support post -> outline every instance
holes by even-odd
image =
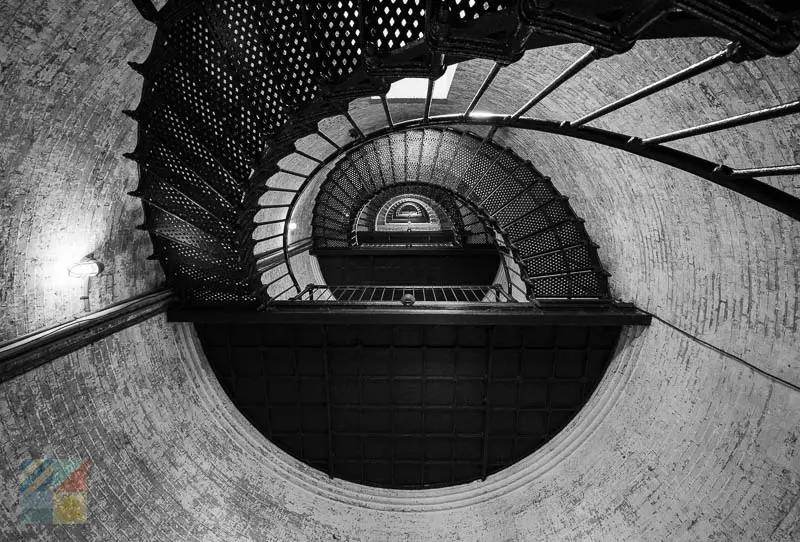
[[[727,63],[736,53],[740,47],[738,43],[731,43],[723,50],[697,63],[647,86],[597,110],[570,123],[574,126],[580,126],[597,119],[621,108],[695,76]]]
[[[348,121],[353,127],[356,132],[357,132],[359,139],[364,140],[366,137],[364,133],[361,129],[355,122],[348,111],[347,110],[344,114],[344,115]]]
[[[333,450],[332,409],[331,402],[331,386],[329,360],[327,338],[327,326],[322,326],[323,343],[322,350],[324,368],[325,390],[327,429],[327,436],[328,452],[327,456],[328,464],[328,474],[332,479],[334,475]]]
[[[278,168],[278,172],[287,174],[295,176],[299,178],[306,179],[308,175],[282,168]],[[267,188],[272,189],[271,187],[267,187]]]
[[[322,164],[323,160],[317,158],[295,148],[294,152],[297,154],[306,158],[313,161],[318,164]]]
[[[714,132],[726,129],[751,124],[757,122],[781,117],[800,112],[800,100],[796,100],[791,102],[753,112],[743,114],[689,128],[642,140],[640,144],[647,145],[655,145],[687,138]]]
[[[490,393],[492,378],[494,350],[490,343],[487,365],[486,380],[486,388],[484,398],[484,414],[483,437],[482,472],[481,479],[485,480],[488,475],[489,432],[490,430],[491,405],[490,398]]]
[[[596,48],[592,48],[578,59],[558,76],[549,84],[532,98],[516,112],[511,117],[512,121],[519,118],[530,109],[541,101],[551,93],[595,60],[599,56]]]
[[[337,152],[341,152],[342,151],[342,147],[340,146],[334,141],[320,130],[318,128],[315,133],[320,137],[327,142],[337,150]]]
[[[765,167],[732,170],[729,176],[732,177],[763,177],[772,176],[795,175],[800,174],[800,164],[794,164],[792,165],[785,165]]]
[[[496,62],[487,75],[470,103],[464,112],[464,116],[469,116],[475,108],[486,91],[493,81],[502,66],[499,62]]]
[[[392,118],[389,108],[388,102],[385,94],[380,97],[389,128],[392,129],[394,128],[394,124]]]
[[[435,83],[435,78],[428,78],[426,99],[425,104],[423,118],[423,122],[427,123],[429,118]]]

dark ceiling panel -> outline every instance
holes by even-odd
[[[506,467],[534,452],[564,427],[587,401],[607,367],[622,328],[606,326],[587,327],[315,325],[256,325],[195,324],[211,366],[234,403],[264,435],[293,456],[333,476],[368,485],[408,489],[451,485],[481,479]]]
[[[498,272],[500,261],[498,253],[494,250],[443,249],[426,253],[392,252],[381,254],[370,254],[353,250],[342,249],[335,251],[329,251],[324,254],[316,254],[326,284],[333,285],[483,285],[492,284]]]

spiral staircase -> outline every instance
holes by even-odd
[[[146,229],[153,239],[154,253],[186,306],[259,307],[279,294],[302,289],[289,268],[288,215],[309,178],[344,151],[372,152],[380,135],[395,138],[432,132],[425,126],[491,126],[486,145],[472,136],[451,147],[453,159],[475,155],[468,174],[476,175],[485,161],[503,162],[503,154],[491,155],[491,134],[500,126],[557,133],[594,141],[674,165],[799,218],[798,200],[753,177],[797,172],[797,165],[738,171],[663,146],[668,141],[797,112],[799,101],[648,140],[585,126],[601,116],[676,83],[727,63],[788,53],[798,45],[798,10],[787,3],[701,0],[596,3],[523,1],[477,2],[470,0],[384,0],[376,2],[257,2],[253,0],[171,0],[159,11],[147,0],[134,1],[142,14],[159,28],[146,62],[131,65],[145,78],[140,105],[127,113],[140,123],[137,149],[126,155],[139,164],[140,184],[133,194],[143,200]],[[639,39],[712,35],[731,39],[731,46],[707,59],[573,122],[554,122],[523,116],[529,109],[594,60],[626,52]],[[515,113],[498,115],[470,115],[501,67],[519,59],[525,50],[569,42],[584,42],[592,48]],[[451,64],[476,57],[497,61],[464,114],[430,117],[432,82]],[[429,78],[429,94],[420,120],[393,124],[385,97],[391,82],[403,77]],[[283,239],[283,280],[266,287],[258,263],[265,252],[253,237],[257,226],[274,225],[274,239]],[[385,128],[367,136],[351,119],[347,103],[364,96],[382,96],[387,114]],[[353,138],[337,142],[318,127],[323,118],[352,125]],[[329,143],[330,154],[312,157],[294,144],[311,133]],[[495,201],[511,213],[532,201],[525,191]],[[314,167],[309,173],[284,169],[278,164],[287,157]],[[532,255],[511,240],[510,250]],[[576,220],[564,228],[577,228]]]
[[[622,325],[649,323],[649,316],[614,299],[597,250],[580,218],[550,180],[516,151],[493,141],[498,129],[548,133],[593,142],[676,167],[800,220],[800,200],[758,179],[800,172],[798,164],[736,169],[669,147],[667,143],[797,113],[799,100],[649,138],[591,127],[593,121],[686,80],[729,63],[790,54],[800,41],[800,10],[789,2],[759,0],[617,0],[601,3],[585,0],[405,0],[347,1],[169,0],[158,10],[150,0],[132,0],[144,18],[158,26],[152,49],[145,62],[130,64],[144,78],[140,105],[125,113],[138,122],[138,143],[128,157],[138,163],[140,183],[132,195],[141,199],[154,253],[180,302],[168,312],[172,320],[194,321],[219,380],[255,426],[293,455],[338,477],[390,487],[425,487],[480,479],[540,447],[578,412],[605,369]],[[482,380],[464,410],[484,411],[483,426],[437,436],[453,445],[470,442],[466,456],[445,452],[444,468],[426,477],[418,463],[441,451],[437,446],[396,462],[388,474],[382,462],[365,460],[363,444],[373,437],[403,439],[394,425],[384,435],[379,427],[336,416],[339,411],[397,410],[398,405],[336,398],[337,385],[374,378],[394,384],[408,377],[389,370],[373,376],[364,367],[336,382],[337,365],[328,358],[307,375],[296,357],[288,373],[268,363],[259,374],[264,388],[295,375],[297,411],[328,409],[323,429],[308,430],[296,413],[277,418],[287,408],[280,400],[251,393],[252,372],[236,373],[235,352],[292,346],[297,351],[342,346],[360,356],[376,317],[381,324],[410,327],[431,324],[451,326],[461,338],[464,326],[540,326],[548,349],[583,349],[583,366],[563,376],[553,361],[546,385],[566,388],[572,398],[563,405],[529,406],[520,393],[517,403],[491,406],[504,384],[524,382],[524,368],[494,379],[494,342],[502,345],[505,332],[492,327],[485,344],[454,341],[447,347],[488,349]],[[408,193],[440,204],[457,234],[448,250],[472,244],[492,246],[501,259],[498,280],[466,306],[452,307],[453,298],[442,298],[425,307],[401,305],[392,293],[390,307],[371,304],[374,288],[343,300],[343,292],[326,287],[312,257],[316,250],[358,250],[360,226],[374,221],[383,203]],[[639,39],[722,37],[731,43],[716,54],[571,121],[530,117],[526,113],[593,62],[627,53]],[[590,48],[516,111],[476,114],[476,108],[503,68],[519,60],[526,51],[570,43],[586,44]],[[448,66],[476,58],[495,62],[462,114],[432,115],[434,83]],[[386,96],[392,82],[411,77],[428,79],[420,117],[396,123]],[[548,414],[527,437],[513,436],[513,450],[492,452],[510,437],[489,428],[490,420],[527,409]],[[348,106],[356,99],[380,98],[385,118],[379,127],[367,131],[355,121]],[[458,385],[457,363],[441,374],[419,376],[423,390],[439,381]],[[314,200],[309,235],[299,238],[293,232],[310,198]],[[325,402],[303,404],[302,383],[317,380]],[[362,341],[337,343],[342,316],[362,334]],[[385,330],[390,351],[404,347],[404,332]],[[580,346],[569,346],[574,326],[585,326]],[[310,337],[292,324],[318,326],[319,339]],[[407,431],[423,443],[428,428],[424,423]],[[411,463],[417,471],[403,479],[398,469]],[[592,337],[604,353],[592,358]],[[273,434],[277,423],[287,427],[282,435]],[[414,347],[430,347],[421,338]]]
[[[528,287],[524,295],[536,298],[580,298],[609,299],[607,276],[600,263],[595,244],[591,242],[580,219],[550,181],[509,149],[505,149],[471,134],[439,129],[413,129],[379,138],[344,156],[336,165],[320,188],[314,212],[315,241],[329,246],[337,241],[342,247],[347,245],[352,227],[346,217],[353,216],[376,192],[390,187],[427,186],[439,187],[451,193],[454,199],[473,209],[474,220],[469,224],[480,224],[480,231],[493,231],[491,238],[501,235],[500,245],[509,250],[515,264],[512,268]]]

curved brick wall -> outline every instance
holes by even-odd
[[[142,82],[126,63],[146,57],[155,29],[144,23],[130,1],[122,0],[103,2],[27,2],[8,0],[0,3],[0,226],[0,304],[3,308],[0,324],[0,341],[58,323],[83,313],[83,280],[67,278],[67,265],[91,252],[106,265],[105,273],[90,282],[90,302],[92,310],[154,289],[162,279],[158,263],[144,259],[152,252],[147,233],[132,228],[144,220],[139,201],[125,194],[136,187],[138,175],[134,163],[121,159],[121,153],[134,150],[137,126],[120,112],[137,104]]]
[[[628,330],[608,374],[584,411],[554,440],[530,458],[482,483],[442,490],[402,493],[364,488],[326,479],[278,451],[245,422],[217,385],[189,327],[168,324],[159,316],[0,386],[0,540],[584,540],[800,540],[800,455],[797,442],[800,395],[656,322],[645,330]],[[3,96],[2,152],[4,219],[2,258],[6,338],[60,320],[81,309],[77,293],[55,289],[43,251],[60,245],[67,229],[108,248],[102,259],[113,263],[95,305],[146,290],[160,280],[155,263],[141,261],[150,249],[145,236],[131,229],[140,220],[137,202],[120,195],[135,185],[135,170],[119,156],[134,145],[133,129],[117,112],[137,101],[139,82],[123,61],[143,59],[153,31],[125,1],[100,10],[98,1],[31,5],[17,2],[0,6]],[[800,225],[747,200],[675,170],[592,145],[557,137],[500,131],[497,136],[552,177],[584,218],[612,274],[614,292],[692,333],[792,382],[800,383],[797,302],[800,279]],[[721,70],[726,78],[704,77],[607,119],[605,126],[647,135],[796,98],[798,54],[786,59],[769,59]],[[80,526],[17,526],[15,472],[20,459],[41,456],[89,458],[89,525]],[[640,44],[628,58],[604,60],[539,107],[554,118],[570,118],[595,106],[578,89],[596,89],[597,105],[718,48],[713,43]],[[735,166],[792,162],[797,137],[791,119],[760,124],[725,140],[711,136],[689,142],[703,157],[722,155]],[[532,53],[498,80],[479,108],[514,109],[584,48],[575,46]],[[452,92],[453,110],[462,110],[489,64],[473,61],[458,71]],[[353,105],[354,117],[366,126],[382,122],[381,108],[361,101]],[[773,182],[796,192],[796,177]]]

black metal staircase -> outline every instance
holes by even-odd
[[[144,224],[168,278],[186,304],[256,307],[265,300],[259,262],[252,237],[260,199],[284,156],[303,155],[293,147],[297,139],[314,133],[331,143],[329,156],[305,156],[314,165],[339,153],[354,141],[336,141],[319,130],[317,121],[336,116],[352,124],[356,142],[366,137],[347,114],[347,103],[360,96],[384,96],[391,80],[414,75],[432,80],[441,74],[445,65],[473,58],[488,58],[497,62],[464,115],[454,119],[430,118],[430,92],[420,122],[491,124],[557,132],[598,141],[683,168],[799,218],[800,201],[751,177],[796,173],[800,167],[788,165],[737,171],[661,147],[662,142],[799,111],[798,101],[714,126],[643,141],[583,126],[610,108],[571,123],[532,122],[523,113],[590,62],[627,51],[637,39],[690,36],[719,36],[736,43],[727,53],[632,95],[625,103],[610,105],[615,108],[724,63],[791,52],[797,45],[799,10],[788,3],[747,0],[614,1],[610,2],[513,0],[478,2],[467,0],[399,0],[316,2],[259,2],[255,0],[171,0],[159,11],[147,0],[133,0],[144,17],[159,26],[151,53],[143,64],[131,63],[144,78],[141,104],[129,114],[140,123],[137,148],[127,155],[139,163],[140,185],[132,194],[141,198],[146,211]],[[512,181],[494,186],[482,177],[491,167],[507,171],[508,152],[470,137],[439,151],[436,161],[415,151],[431,147],[426,137],[455,137],[448,132],[419,131],[422,139],[410,141],[387,114],[385,148],[371,144],[355,152],[384,152],[388,149],[411,148],[411,158],[396,152],[385,156],[372,179],[394,180],[399,176],[442,179],[442,185],[481,205],[504,231],[534,293],[557,290],[568,297],[578,289],[605,290],[594,260],[594,250],[579,222],[542,181],[519,185]],[[516,113],[479,120],[468,116],[501,67],[517,60],[526,49],[578,41],[593,48]],[[285,223],[294,192],[304,181],[298,177],[282,194],[274,193],[272,224]],[[569,281],[551,271],[555,259],[570,272]],[[283,253],[288,261],[289,246],[283,234]]]

